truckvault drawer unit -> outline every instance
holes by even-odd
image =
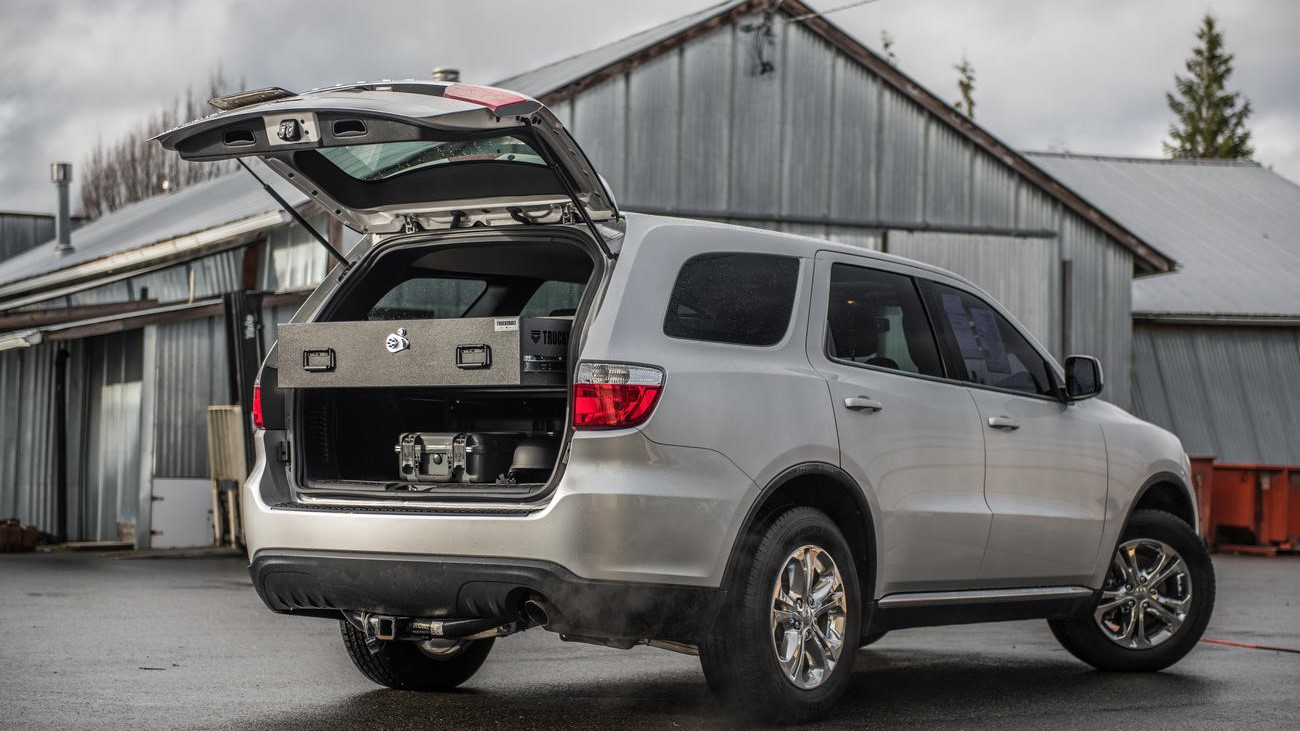
[[[541,317],[492,317],[480,318],[363,322],[329,322],[280,325],[277,333],[281,356],[280,386],[290,388],[317,388],[414,386],[563,386],[566,378],[568,339],[572,323],[571,318]]]

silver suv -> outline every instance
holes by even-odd
[[[1071,356],[1062,368],[1005,310],[966,280],[931,266],[826,241],[695,221],[622,213],[579,147],[547,107],[509,91],[458,84],[386,81],[294,94],[273,88],[216,101],[227,111],[168,132],[160,141],[191,161],[255,156],[364,237],[307,300],[264,363],[254,404],[258,460],[243,490],[253,585],[273,612],[339,619],[346,648],[363,675],[390,688],[438,690],[460,685],[478,669],[497,638],[538,625],[571,640],[621,647],[645,644],[699,655],[711,689],[750,714],[800,721],[825,712],[846,689],[856,650],[895,628],[1044,617],[1067,650],[1099,669],[1157,671],[1191,650],[1211,617],[1215,588],[1211,564],[1199,536],[1187,459],[1177,438],[1100,400],[1101,368],[1093,357]]]

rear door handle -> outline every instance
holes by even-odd
[[[863,396],[857,397],[846,397],[844,400],[845,407],[851,410],[864,410],[872,412],[877,412],[883,410],[883,404],[876,400]]]
[[[988,424],[991,428],[1009,431],[1013,431],[1020,428],[1020,424],[1015,420],[1007,416],[995,416],[988,419]]]

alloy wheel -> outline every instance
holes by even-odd
[[[1094,612],[1094,619],[1104,636],[1121,647],[1140,650],[1159,646],[1173,637],[1187,620],[1192,603],[1193,587],[1188,566],[1175,549],[1160,540],[1142,538],[1121,543],[1114,555],[1101,598]]]
[[[776,657],[786,679],[797,688],[809,690],[819,687],[829,678],[841,657],[848,614],[847,598],[840,571],[829,553],[815,545],[803,545],[793,550],[784,561],[773,586],[771,612],[771,634]]]

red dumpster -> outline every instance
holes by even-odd
[[[1265,553],[1295,550],[1300,546],[1300,468],[1291,466],[1248,464],[1218,464],[1213,467],[1213,493],[1211,501],[1211,521],[1214,539],[1220,550]]]

